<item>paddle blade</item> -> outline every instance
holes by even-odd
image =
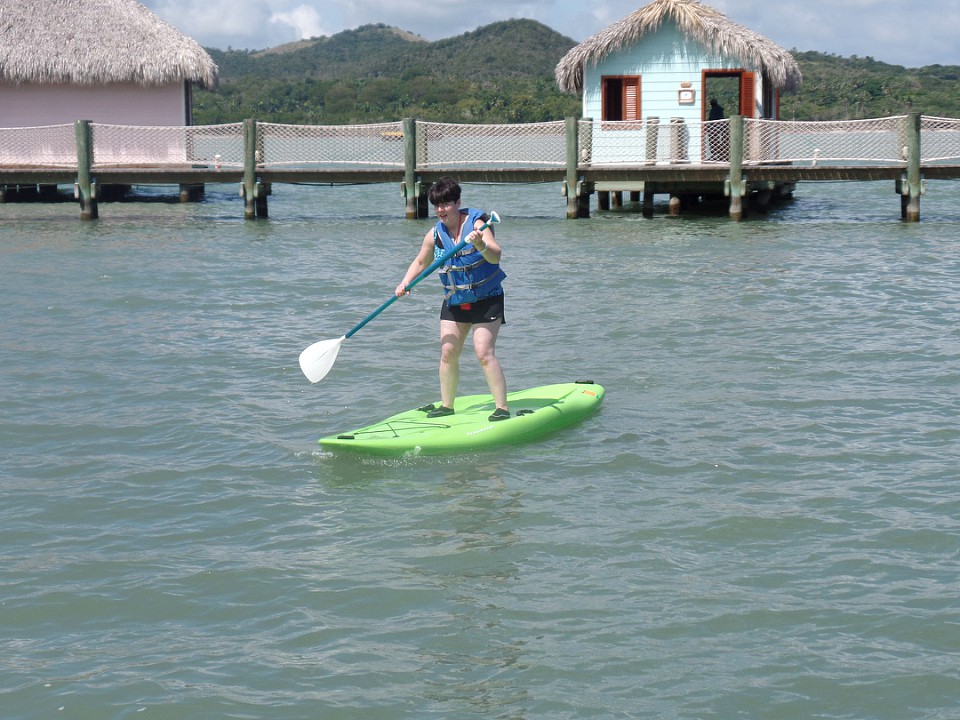
[[[325,377],[331,370],[338,354],[340,347],[346,339],[345,335],[337,339],[321,341],[313,344],[303,350],[299,357],[299,363],[302,371],[311,383],[316,383]]]

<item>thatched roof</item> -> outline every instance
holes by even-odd
[[[0,81],[16,83],[73,84],[90,85],[120,82],[131,82],[143,85],[158,85],[187,80],[208,88],[217,87],[218,67],[199,44],[174,28],[135,0],[0,0]]]
[[[681,33],[719,55],[736,59],[748,67],[758,70],[782,92],[792,92],[799,89],[802,79],[799,67],[791,54],[760,34],[731,21],[720,12],[695,0],[655,0],[574,47],[564,56],[556,67],[555,74],[560,90],[579,94],[583,88],[584,66],[588,63],[597,64],[610,54],[635,44],[646,36],[656,32],[665,22],[673,21]]]

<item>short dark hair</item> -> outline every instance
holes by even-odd
[[[430,188],[428,192],[428,200],[433,205],[437,205],[443,203],[459,201],[461,197],[461,188],[458,182],[450,177],[443,177],[434,183]]]

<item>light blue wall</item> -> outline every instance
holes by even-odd
[[[740,62],[724,58],[708,52],[703,46],[682,35],[674,23],[665,23],[655,34],[645,37],[638,45],[611,54],[595,67],[588,63],[584,70],[583,117],[598,120],[602,117],[601,96],[601,77],[612,75],[641,75],[641,118],[656,116],[667,122],[670,118],[683,118],[686,123],[701,121],[703,99],[702,70],[745,69]],[[692,89],[697,92],[694,105],[682,105],[677,101],[682,82],[690,82]],[[758,75],[757,99],[761,97]]]

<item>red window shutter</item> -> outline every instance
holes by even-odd
[[[748,118],[753,118],[755,111],[755,92],[756,88],[755,73],[749,72],[743,72],[741,76],[741,84],[740,93],[741,99],[740,114]]]
[[[610,76],[601,78],[601,104],[602,120],[611,122],[626,121],[637,121],[641,118],[640,76]]]
[[[623,120],[638,120],[640,117],[640,78],[623,78]]]
[[[635,121],[640,119],[640,77],[629,77],[624,79],[623,87],[624,91],[623,103],[624,111],[624,120]]]

